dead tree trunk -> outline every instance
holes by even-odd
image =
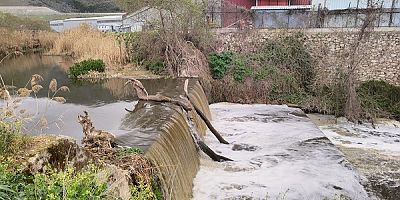
[[[345,81],[346,93],[345,116],[351,121],[355,122],[359,120],[362,116],[362,111],[361,104],[356,92],[356,78],[355,73],[358,67],[358,64],[356,60],[359,56],[360,52],[360,47],[361,43],[364,39],[368,37],[369,33],[369,29],[373,28],[378,10],[372,6],[372,1],[371,4],[367,9],[367,12],[365,18],[361,27],[359,31],[355,42],[350,50],[348,68],[346,76],[347,76]]]

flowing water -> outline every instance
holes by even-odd
[[[369,198],[362,184],[364,179],[359,174],[345,158],[343,154],[335,147],[301,110],[278,105],[246,105],[221,103],[210,105],[214,118],[213,124],[231,144],[222,146],[210,133],[205,137],[205,141],[213,149],[235,161],[220,163],[212,162],[206,158],[201,160],[201,167],[194,181],[193,199],[198,200],[214,199],[233,200],[245,199],[254,200],[276,200],[280,199],[291,200],[304,200],[341,199],[365,200]]]
[[[119,145],[133,147],[139,147],[146,150],[146,155],[154,162],[160,173],[160,180],[163,187],[165,198],[170,199],[189,199],[192,193],[193,179],[196,175],[199,167],[199,156],[188,129],[187,118],[186,114],[178,107],[167,103],[163,104],[145,102],[138,102],[130,86],[124,87],[125,79],[112,79],[91,81],[73,80],[68,78],[67,70],[73,61],[60,57],[52,57],[36,55],[30,55],[7,61],[0,65],[0,73],[7,85],[12,85],[18,88],[28,86],[30,78],[33,74],[40,74],[44,79],[41,85],[45,88],[34,97],[25,98],[20,105],[32,114],[30,121],[25,127],[26,132],[32,134],[60,134],[73,137],[79,141],[82,137],[82,131],[76,117],[84,111],[88,111],[97,129],[105,130],[116,134]],[[150,94],[160,93],[164,95],[177,98],[184,93],[183,89],[184,79],[157,79],[153,80],[140,80]],[[210,113],[207,100],[200,84],[194,79],[189,81],[189,94],[197,106],[210,118]],[[59,86],[66,86],[70,87],[70,92],[62,92],[56,95],[65,97],[67,103],[61,104],[47,99],[49,83],[54,77],[57,81]],[[196,128],[200,135],[204,136],[206,127],[197,115],[193,115]],[[43,116],[49,122],[45,127],[38,126],[38,123]],[[136,111],[132,113],[126,112],[125,108]],[[0,101],[0,106],[5,104]]]
[[[345,155],[348,160],[360,171],[365,175],[368,180],[366,186],[369,192],[373,193],[382,199],[392,200],[398,200],[400,197],[400,122],[392,120],[382,119],[377,119],[374,126],[368,123],[362,124],[355,124],[348,121],[344,118],[337,118],[333,116],[329,116],[317,114],[310,114],[309,116],[319,127],[324,133]]]

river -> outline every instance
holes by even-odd
[[[49,134],[64,135],[72,137],[79,141],[81,140],[83,135],[81,127],[77,120],[77,116],[85,111],[88,111],[97,129],[109,131],[119,136],[128,135],[135,130],[135,138],[131,138],[129,142],[125,141],[120,142],[132,146],[146,148],[153,142],[155,137],[154,130],[168,114],[167,108],[147,105],[141,109],[140,114],[132,115],[127,112],[125,108],[132,109],[137,103],[137,99],[131,87],[124,87],[125,79],[116,78],[100,80],[77,80],[68,78],[67,69],[74,63],[67,57],[34,55],[28,55],[8,60],[0,65],[0,73],[3,78],[6,85],[12,85],[18,88],[27,86],[30,90],[29,80],[33,74],[38,74],[42,76],[44,80],[40,84],[44,87],[38,94],[23,99],[21,107],[27,110],[31,115],[24,126],[24,131],[29,134]],[[158,79],[154,80],[141,80],[150,93],[162,92],[173,96],[178,94],[176,89],[177,85],[177,81],[168,79]],[[61,92],[56,96],[63,96],[67,102],[63,104],[49,100],[48,88],[50,82],[53,78],[57,80],[58,86],[68,86],[71,92]],[[43,126],[37,124],[43,117],[48,121],[47,125]],[[151,125],[147,125],[146,129],[140,129],[145,123],[151,121]],[[146,118],[140,117],[145,115],[146,112],[148,116]],[[4,101],[0,101],[0,105],[4,105]],[[16,93],[16,89],[9,92]]]

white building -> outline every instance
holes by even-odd
[[[121,28],[123,24],[124,15],[118,15],[114,16],[104,16],[100,17],[80,18],[73,18],[62,20],[58,20],[50,21],[50,25],[51,29],[57,32],[62,32],[70,29],[79,27],[82,24],[86,24],[95,29],[97,29],[104,32],[119,32],[122,30]]]
[[[144,29],[153,27],[158,20],[159,18],[159,11],[153,8],[145,7],[133,13],[126,16],[123,21],[123,29],[126,31],[132,32],[143,31]]]
[[[62,32],[64,29],[64,21],[62,20],[53,20],[55,21],[50,21],[50,25],[51,29],[57,32]]]
[[[123,23],[124,16],[122,15],[120,16],[110,16],[98,17],[97,20],[97,29],[103,32],[119,32],[123,31],[121,30]]]

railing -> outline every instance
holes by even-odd
[[[245,26],[250,26],[256,28],[348,28],[361,27],[363,19],[368,9],[357,9],[335,10],[331,11],[321,8],[317,10],[303,10],[299,9],[295,10],[276,11],[272,10],[261,10],[245,11],[239,7],[234,7],[224,11],[226,12],[218,11],[208,12],[208,21],[216,27],[229,27],[242,28]],[[400,27],[400,9],[382,9],[378,8],[373,11],[376,13],[375,27]]]

